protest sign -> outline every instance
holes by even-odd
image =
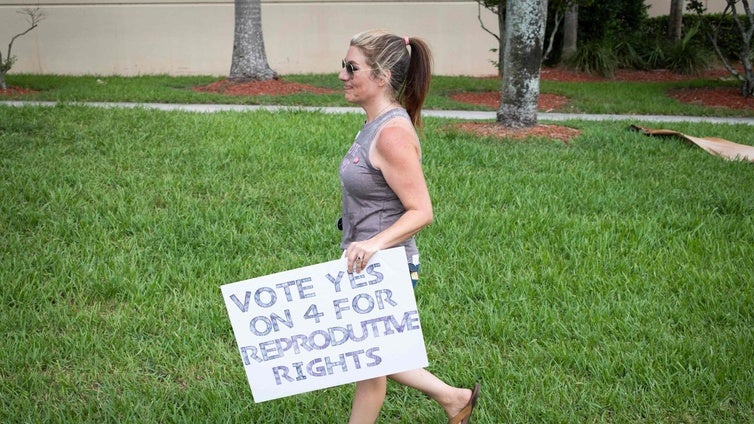
[[[377,252],[360,274],[348,274],[345,258],[220,286],[255,403],[408,370],[426,367],[428,363],[416,303],[410,278],[404,248],[400,247]]]

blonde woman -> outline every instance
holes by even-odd
[[[351,272],[361,272],[376,251],[398,246],[405,247],[414,286],[418,280],[419,253],[413,236],[433,221],[433,210],[421,163],[421,149],[416,129],[421,127],[421,110],[429,88],[431,73],[431,53],[426,43],[418,38],[402,37],[382,31],[374,30],[358,34],[352,38],[339,75],[344,87],[346,100],[359,106],[366,112],[366,122],[339,167],[342,190],[342,247]],[[452,424],[469,422],[479,394],[480,384],[471,389],[450,386],[425,369],[419,369],[357,382],[349,424],[375,423],[386,395],[387,378],[419,390],[435,400],[444,410]]]

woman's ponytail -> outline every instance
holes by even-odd
[[[401,102],[406,109],[415,127],[421,128],[422,124],[421,119],[421,111],[430,87],[432,59],[428,45],[422,39],[416,38],[406,38],[411,49],[410,56],[410,61],[403,90]]]
[[[428,44],[423,39],[412,37],[402,37],[380,30],[373,30],[358,34],[352,38],[351,45],[360,48],[366,57],[367,63],[373,70],[375,76],[384,75],[386,70],[390,71],[390,83],[395,99],[401,103],[408,113],[415,128],[421,128],[421,110],[429,90],[431,77],[432,57]]]

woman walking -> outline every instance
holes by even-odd
[[[358,34],[352,38],[339,75],[344,87],[346,100],[360,106],[366,113],[365,124],[341,163],[339,170],[342,190],[342,246],[350,272],[360,273],[375,253],[381,250],[398,246],[405,246],[413,284],[418,282],[419,253],[413,236],[433,221],[432,204],[422,170],[420,144],[416,129],[421,127],[421,109],[429,89],[431,74],[431,53],[426,43],[418,38],[402,37],[378,30]],[[375,423],[386,395],[387,378],[425,393],[442,407],[452,424],[469,422],[479,395],[479,383],[472,389],[452,387],[425,369],[418,369],[357,382],[349,424]]]

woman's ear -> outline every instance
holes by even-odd
[[[390,70],[385,70],[379,78],[379,85],[382,87],[386,85],[389,85],[391,80],[392,75]]]

